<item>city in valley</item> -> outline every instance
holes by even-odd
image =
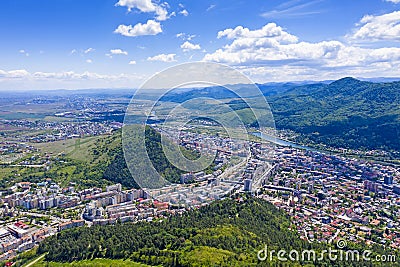
[[[81,156],[100,162],[102,157],[97,155],[103,141],[119,135],[123,124],[119,121],[107,118],[92,120],[93,115],[117,113],[115,109],[107,110],[104,104],[95,106],[96,100],[90,99],[92,107],[88,108],[84,100],[78,99],[74,108],[48,115],[50,119],[15,119],[5,118],[0,121],[2,138],[0,145],[1,161],[0,260],[11,260],[21,253],[35,247],[48,237],[71,228],[145,221],[149,222],[161,220],[199,208],[221,199],[251,196],[264,199],[286,213],[293,223],[292,230],[309,243],[331,243],[343,239],[356,243],[364,242],[368,245],[376,244],[395,249],[400,248],[400,169],[395,160],[385,160],[389,153],[383,150],[360,150],[335,148],[323,150],[287,142],[283,145],[279,142],[271,142],[253,133],[244,146],[242,140],[237,140],[221,133],[219,127],[206,120],[198,120],[196,126],[188,125],[180,129],[164,127],[160,124],[149,124],[156,133],[169,137],[179,135],[173,142],[187,150],[214,155],[213,163],[204,171],[179,173],[179,181],[156,189],[136,188],[102,178],[98,180],[89,180],[90,172],[83,179],[76,165]],[[282,130],[276,133],[282,139],[290,139],[294,133]],[[105,141],[105,148],[111,145]]]

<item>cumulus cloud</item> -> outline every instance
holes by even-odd
[[[132,60],[127,64],[131,65],[135,65],[137,62],[134,60]]]
[[[400,11],[394,11],[394,12],[378,16],[368,15],[364,16],[360,21],[357,27],[353,33],[347,36],[350,40],[358,40],[362,41],[365,40],[370,41],[389,40],[400,41]],[[395,0],[400,3],[400,1]]]
[[[219,38],[225,37],[229,39],[248,38],[272,38],[278,41],[283,41],[291,43],[297,42],[298,38],[297,37],[286,32],[279,26],[274,23],[269,23],[265,25],[260,29],[256,30],[251,30],[242,26],[238,26],[234,29],[229,28],[219,32],[217,36]]]
[[[263,73],[270,77],[283,77],[300,80],[305,79],[314,79],[319,75],[334,78],[352,75],[365,77],[366,75],[381,74],[399,76],[400,56],[400,47],[368,48],[335,40],[316,42],[309,42],[299,41],[297,37],[288,33],[278,26],[270,23],[260,29],[252,30],[239,26],[233,29],[228,29],[218,32],[217,37],[226,39],[228,43],[215,51],[204,56],[203,60],[225,63],[236,67],[251,75],[259,76]],[[360,70],[365,70],[364,76]]]
[[[200,45],[199,44],[195,44],[191,43],[188,41],[184,42],[180,47],[185,51],[193,50],[197,50],[201,49]]]
[[[396,4],[400,3],[400,0],[386,0],[386,2],[391,2]]]
[[[177,60],[175,58],[176,54],[160,54],[152,57],[148,57],[147,60],[150,61],[154,61],[169,62],[173,62]]]
[[[139,23],[134,26],[130,25],[122,25],[124,24],[119,25],[117,29],[113,33],[118,33],[124,36],[133,37],[147,35],[156,35],[162,32],[162,29],[160,23],[156,21],[152,20],[148,20],[145,24]]]
[[[128,55],[128,52],[120,49],[111,49],[110,52],[112,55]]]
[[[189,12],[185,9],[179,12],[179,14],[182,14],[184,16],[188,16],[189,14]]]
[[[162,21],[167,19],[171,16],[168,16],[168,12],[166,8],[169,5],[166,2],[160,5],[154,3],[150,0],[120,0],[116,3],[116,7],[117,6],[127,7],[129,12],[133,9],[137,9],[141,12],[150,13],[155,13],[156,15],[156,19],[160,21]]]
[[[92,60],[91,59],[87,59],[86,62],[88,63],[92,63]]]

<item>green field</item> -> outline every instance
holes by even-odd
[[[33,144],[38,148],[44,153],[50,153],[54,155],[64,154],[69,158],[76,160],[82,160],[80,161],[90,162],[93,158],[89,151],[95,146],[97,141],[98,142],[102,139],[104,139],[104,136],[94,136],[92,137],[88,137],[76,139],[70,139],[52,142],[36,144]]]

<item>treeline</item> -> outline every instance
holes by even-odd
[[[345,262],[324,260],[320,262],[280,262],[274,257],[273,261],[259,261],[256,253],[267,245],[269,250],[313,249],[318,250],[327,249],[327,245],[317,244],[311,244],[299,238],[296,232],[289,229],[293,226],[287,216],[268,202],[260,199],[243,197],[243,199],[228,199],[217,201],[199,209],[189,211],[180,216],[172,216],[161,221],[119,224],[106,226],[95,226],[88,228],[78,228],[65,231],[49,238],[40,244],[38,253],[47,253],[46,261],[68,262],[82,260],[89,260],[97,258],[126,259],[151,265],[176,266],[299,266],[299,264],[311,266],[373,266],[369,263]]]

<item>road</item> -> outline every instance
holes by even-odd
[[[44,258],[46,254],[44,254],[40,256],[23,267],[30,267],[32,266],[39,261]]]
[[[43,214],[39,213],[29,212],[25,212],[21,211],[20,214],[25,215],[27,215],[35,217],[47,217],[54,221],[65,222],[70,221],[69,219],[59,218],[61,217],[56,217],[52,215]]]

